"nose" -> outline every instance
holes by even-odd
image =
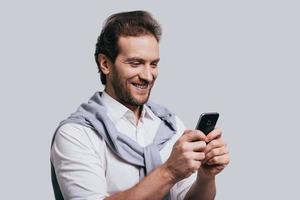
[[[141,73],[140,74],[140,79],[150,82],[153,81],[154,75],[152,71],[151,66],[144,66],[142,69]]]

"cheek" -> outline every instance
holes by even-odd
[[[129,69],[131,68],[126,68],[126,66],[123,67],[117,71],[118,75],[119,81],[124,82],[125,80],[125,82],[129,79],[133,77],[135,74],[134,70]]]

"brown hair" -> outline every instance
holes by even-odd
[[[102,84],[105,85],[106,83],[106,76],[102,72],[100,68],[100,64],[98,60],[98,55],[103,54],[108,57],[109,60],[114,63],[117,56],[119,52],[119,49],[117,43],[120,36],[139,36],[143,35],[152,34],[156,39],[159,43],[162,31],[160,26],[156,20],[152,16],[149,12],[145,11],[131,11],[129,12],[125,12],[117,13],[112,15],[106,20],[100,35],[97,40],[95,52],[94,56],[98,67]]]

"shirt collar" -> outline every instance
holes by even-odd
[[[101,95],[103,103],[107,110],[108,114],[113,122],[115,123],[121,119],[121,118],[129,116],[134,116],[133,112],[125,106],[113,98],[108,94],[104,91],[103,91],[102,95]],[[149,107],[145,104],[144,104],[141,115],[141,120],[143,120],[143,118],[148,118],[152,120],[156,119],[154,114]]]
[[[103,92],[101,96],[102,100],[102,101],[107,110],[107,112],[113,122],[115,123],[125,115],[125,114],[130,110],[122,104],[117,101],[104,91]]]
[[[155,119],[155,115],[149,107],[145,104],[144,104],[142,112],[142,117],[145,117],[150,119],[153,120]]]

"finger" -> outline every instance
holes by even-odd
[[[227,146],[223,146],[219,148],[215,148],[210,151],[207,153],[206,153],[205,157],[205,161],[207,161],[214,157],[219,156],[223,156],[221,155],[228,154],[229,152],[228,148]]]
[[[201,162],[196,160],[191,160],[189,163],[190,168],[189,166],[190,170],[190,171],[194,172],[193,173],[197,171],[200,167],[201,166]]]
[[[213,149],[222,147],[223,146],[227,146],[227,145],[222,137],[219,138],[211,141],[207,144],[205,152],[208,153]]]
[[[210,165],[225,165],[229,164],[230,158],[229,159],[229,154],[223,154],[225,155],[217,156],[216,156],[208,160],[205,164]]]
[[[186,130],[182,136],[181,136],[180,140],[191,142],[194,141],[198,141],[200,140],[205,141],[206,139],[206,138],[205,134],[198,130],[187,130],[187,132]]]
[[[202,141],[196,141],[192,142],[189,142],[189,147],[191,151],[197,152],[201,152],[205,150],[206,146],[206,142]]]
[[[199,161],[203,161],[205,158],[205,153],[203,152],[187,152],[189,153],[185,153],[184,157],[185,156],[187,160]]]
[[[201,152],[193,152],[192,157],[193,160],[199,161],[203,161],[205,158],[205,153]]]
[[[217,128],[215,129],[209,133],[206,137],[207,137],[207,142],[209,142],[220,137],[221,137],[222,133],[221,129]]]

